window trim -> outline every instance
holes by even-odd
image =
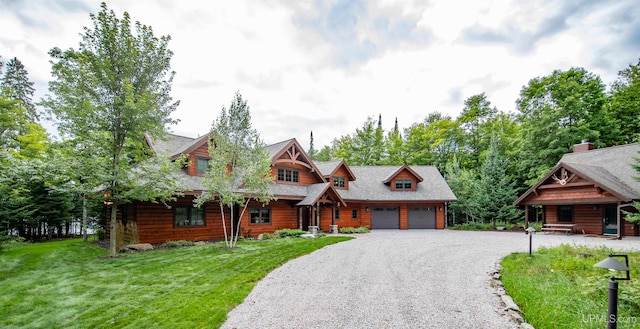
[[[413,180],[411,179],[395,179],[394,182],[395,190],[401,190],[405,191],[408,190],[413,190]],[[407,188],[407,184],[408,182],[408,186]]]
[[[272,215],[271,208],[269,207],[253,207],[249,209],[249,225],[271,225],[272,219]],[[266,222],[263,221],[259,222],[253,222],[253,213],[254,211],[258,211],[258,218],[262,220],[264,211],[268,214],[268,221]]]
[[[200,156],[196,156],[196,174],[200,175],[204,175],[210,167],[209,162],[211,159],[211,158]],[[204,160],[207,161],[207,167],[205,168],[201,171],[200,165],[200,160]]]
[[[575,211],[574,206],[570,205],[558,205],[556,209],[556,219],[558,223],[573,223],[575,219]],[[564,211],[570,211],[571,218],[570,220],[566,220],[562,219],[561,221],[561,208],[564,208]]]
[[[300,181],[300,171],[297,169],[288,168],[284,167],[278,167],[277,170],[276,174],[276,178],[277,182],[294,184],[298,184]],[[282,175],[281,173],[282,170]]]
[[[206,227],[206,215],[205,208],[197,208],[193,206],[183,205],[178,205],[173,207],[173,228],[187,228],[202,227]],[[193,214],[194,216],[193,210],[200,211],[202,218],[202,225],[177,225],[177,213],[178,209],[187,209],[187,218],[190,223],[194,221]]]
[[[337,188],[346,188],[346,177],[342,176],[333,176],[333,186]]]

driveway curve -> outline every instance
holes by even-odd
[[[490,273],[501,258],[513,252],[528,250],[528,238],[524,233],[502,232],[480,232],[437,230],[376,230],[350,241],[332,245],[291,261],[270,273],[258,283],[242,304],[230,312],[223,328],[493,328],[517,328],[516,324],[503,314],[501,302],[490,282]],[[640,240],[633,238],[617,240],[570,235],[537,234],[533,236],[534,247],[558,245],[564,243],[586,245],[606,245],[619,250],[630,249],[640,250]]]

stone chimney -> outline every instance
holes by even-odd
[[[579,144],[575,144],[573,147],[573,151],[574,153],[592,150],[594,149],[594,144],[590,142],[587,140],[581,140],[583,141]]]

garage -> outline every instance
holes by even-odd
[[[436,213],[434,207],[411,207],[408,211],[408,229],[436,229]]]
[[[371,229],[400,229],[399,220],[399,207],[373,207],[371,215]]]

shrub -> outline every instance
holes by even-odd
[[[11,246],[25,241],[25,238],[17,236],[6,235],[5,232],[0,232],[0,251],[7,249]]]
[[[370,231],[369,229],[363,226],[361,226],[357,228],[351,227],[344,227],[339,229],[339,232],[343,234],[350,234],[365,233],[369,233]]]
[[[303,234],[304,234],[308,233],[304,231],[299,229],[280,229],[275,232],[275,235],[282,238],[287,237],[298,237]]]
[[[104,228],[100,227],[101,228],[96,229],[96,235],[98,238],[98,240],[102,240],[101,241],[106,239],[106,230]]]
[[[277,237],[273,234],[265,233],[259,235],[262,236],[261,240],[268,240],[276,238]]]
[[[169,241],[163,244],[163,247],[168,248],[186,247],[190,246],[194,246],[196,244],[192,241],[181,240],[177,241]]]

